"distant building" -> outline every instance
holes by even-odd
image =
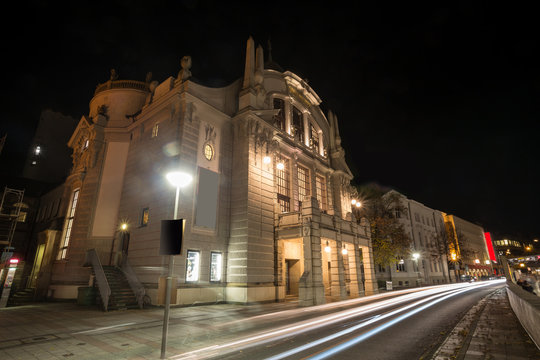
[[[23,177],[43,182],[59,184],[63,182],[69,173],[71,166],[71,149],[66,145],[77,124],[76,119],[50,110],[44,110],[41,114],[29,151],[23,170]]]
[[[396,260],[396,264],[388,267],[377,267],[377,278],[381,280],[391,280],[394,287],[412,287],[422,285],[441,284],[450,282],[445,247],[441,242],[439,234],[444,230],[443,216],[441,212],[430,208],[392,189],[386,196],[392,193],[398,194],[404,210],[396,209],[394,215],[404,227],[412,242],[410,252],[403,254]]]
[[[192,183],[179,190],[178,216],[186,220],[182,254],[175,257],[173,304],[274,301],[296,296],[305,305],[324,303],[328,299],[343,299],[376,292],[369,226],[365,220],[358,225],[351,213],[352,175],[346,163],[336,116],[330,112],[326,116],[320,108],[321,99],[303,79],[272,64],[264,65],[262,47],[256,49],[250,37],[247,46],[244,77],[224,88],[209,88],[191,79],[191,58],[183,57],[181,73],[162,82],[120,80],[114,71],[108,81],[98,86],[90,103],[89,115],[82,116],[68,143],[72,153],[73,165],[65,184],[51,196],[42,216],[56,221],[47,228],[41,229],[39,238],[43,256],[36,280],[40,293],[56,299],[77,299],[79,288],[92,283],[94,270],[98,284],[102,268],[115,264],[131,272],[130,283],[139,283],[137,293],[154,304],[162,303],[169,257],[159,255],[161,220],[172,219],[175,211],[175,190],[165,179],[167,172],[178,169],[192,176]]]
[[[460,218],[454,215],[443,214],[445,223],[449,239],[454,239],[450,241],[450,250],[451,260],[455,266],[458,274],[462,276],[483,277],[493,275],[493,266],[489,254],[486,242],[484,229],[480,226]]]

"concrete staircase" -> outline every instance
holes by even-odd
[[[14,293],[10,295],[10,297],[7,306],[15,306],[26,305],[34,302],[34,298],[35,290],[34,288],[28,288],[21,290]]]
[[[124,274],[121,269],[115,266],[102,266],[111,290],[111,295],[109,299],[108,310],[122,310],[139,308],[136,296],[134,294]],[[101,299],[97,302],[101,304]]]

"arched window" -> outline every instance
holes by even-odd
[[[286,122],[285,115],[285,101],[282,99],[278,98],[274,98],[273,101],[273,108],[279,110],[276,115],[273,116],[273,125],[277,128],[283,131],[286,131],[285,126]]]
[[[303,115],[301,111],[295,107],[293,107],[292,116],[291,127],[292,127],[291,131],[294,138],[298,141],[302,143],[304,143],[304,124]]]

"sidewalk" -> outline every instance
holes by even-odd
[[[514,360],[529,359],[540,360],[540,351],[529,337],[512,310],[504,287],[496,291],[485,298],[476,305],[466,314],[431,359],[438,360],[458,359],[463,360],[498,359],[510,359]]]
[[[30,359],[127,359],[132,360],[159,359],[160,355],[163,308],[106,312],[101,312],[97,308],[79,306],[73,303],[43,303],[39,304],[0,309],[0,359],[6,360],[19,359],[23,360]],[[511,309],[504,288],[485,298],[467,313],[436,353],[433,359],[540,359],[540,352],[525,333]],[[170,355],[187,352],[226,339],[238,339],[239,333],[248,333],[254,329],[260,330],[267,323],[265,314],[272,314],[273,324],[280,321],[287,322],[287,318],[280,319],[277,311],[297,308],[296,302],[253,305],[240,305],[230,304],[199,306],[171,309],[168,348]],[[259,316],[256,320],[242,321],[254,316]]]

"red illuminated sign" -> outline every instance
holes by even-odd
[[[496,261],[496,258],[493,245],[492,243],[491,236],[489,232],[485,232],[485,238],[488,250],[490,260],[492,261]]]

